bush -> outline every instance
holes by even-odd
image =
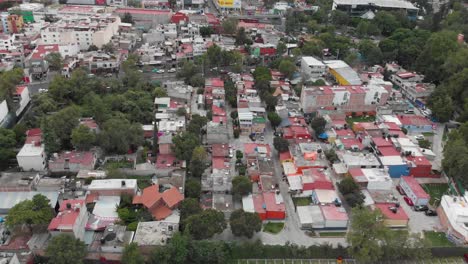
[[[85,181],[85,185],[87,185],[91,184],[91,182],[96,178],[92,177],[88,177],[90,178],[86,178]]]
[[[234,129],[233,135],[234,133],[234,138],[239,138],[240,134],[240,130],[238,129]]]
[[[136,231],[138,225],[138,221],[134,221],[136,222],[130,222],[132,223],[128,224],[127,229],[129,231]]]
[[[204,92],[204,88],[198,88],[197,90],[197,94],[203,94]]]

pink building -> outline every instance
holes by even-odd
[[[84,240],[85,226],[88,220],[88,213],[85,204],[85,200],[64,200],[60,205],[59,212],[56,217],[52,219],[48,227],[48,229],[52,236],[54,236],[63,233],[67,233],[74,236],[77,239]]]

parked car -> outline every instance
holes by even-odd
[[[161,69],[157,72],[157,73],[161,74],[165,72],[165,70]]]
[[[153,68],[151,72],[156,73],[160,72],[159,71],[159,69],[158,68],[154,68],[154,70]]]
[[[425,205],[415,205],[413,208],[414,211],[424,211],[424,212],[430,209]]]
[[[437,216],[437,212],[436,211],[432,209],[427,209],[429,210],[425,211],[425,215],[428,216]]]
[[[176,69],[174,68],[172,68],[168,70],[168,73],[172,73],[176,72]]]
[[[414,136],[416,140],[419,140],[417,141],[421,140],[425,140],[425,139],[424,135],[421,134],[419,135]]]
[[[405,191],[403,189],[400,185],[397,185],[396,188],[398,192],[402,195],[406,195]]]
[[[410,206],[414,206],[414,203],[413,202],[409,197],[405,196],[403,197],[406,203]]]

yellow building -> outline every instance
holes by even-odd
[[[355,71],[347,64],[343,61],[339,60],[327,60],[329,61],[324,61],[328,68],[330,73],[340,85],[360,85],[363,83],[362,82],[359,76],[356,71]]]

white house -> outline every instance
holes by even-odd
[[[302,76],[305,80],[314,79],[321,77],[326,74],[327,70],[327,66],[324,63],[317,59],[313,57],[309,56],[310,57],[302,57],[301,62],[301,72]]]
[[[21,149],[17,156],[18,165],[25,171],[31,171],[29,170],[38,171],[44,171],[46,163],[46,156],[45,152],[44,145],[41,145],[39,141],[38,143],[29,144],[25,144]]]

